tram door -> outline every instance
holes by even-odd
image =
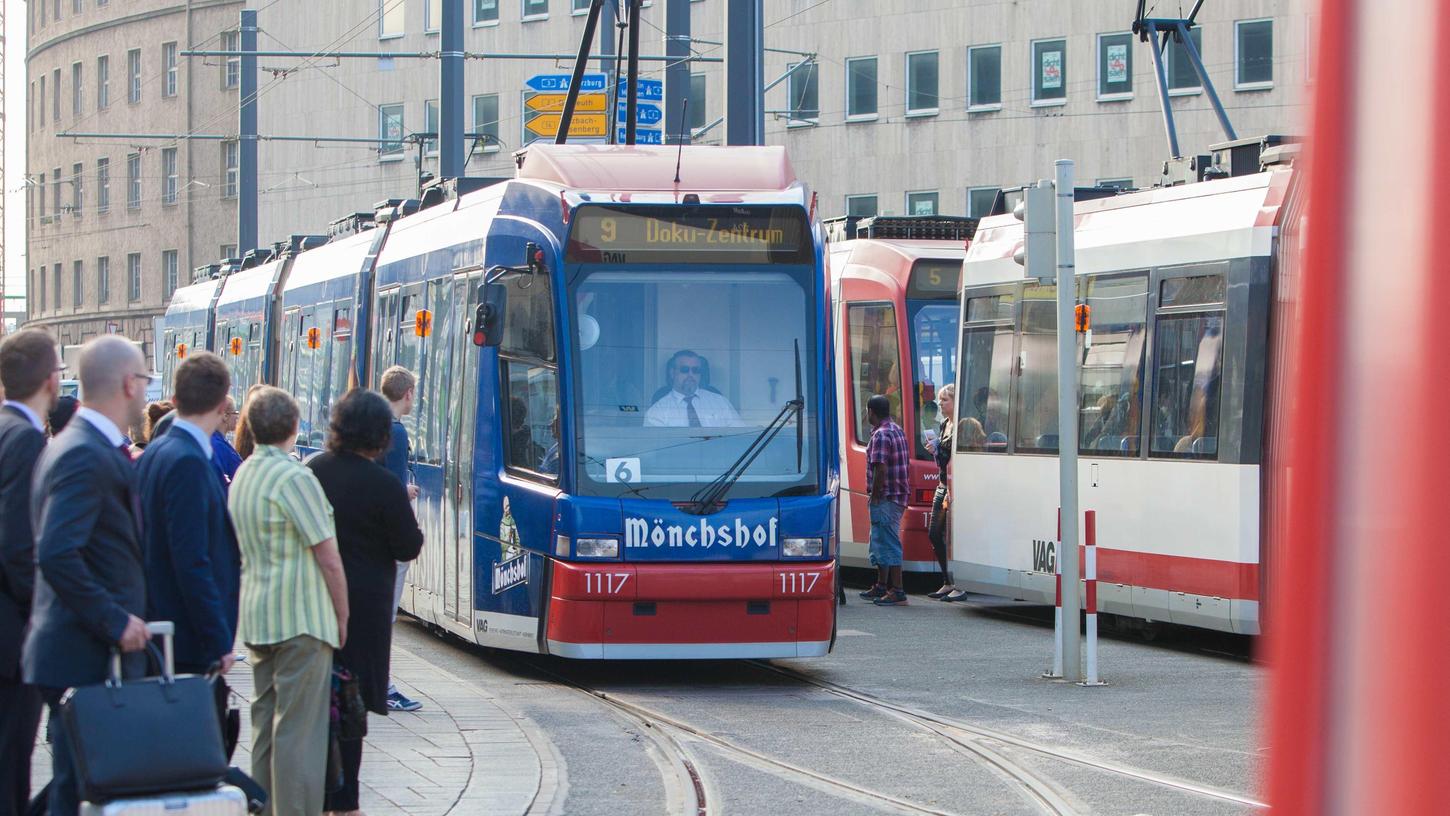
[[[301,330],[302,310],[293,308],[285,313],[283,324],[282,355],[278,368],[276,385],[284,390],[290,391],[295,381],[298,347]]]
[[[452,285],[452,307],[447,334],[452,346],[450,394],[447,422],[444,474],[445,491],[444,526],[448,533],[448,597],[445,602],[449,616],[471,628],[473,620],[474,534],[473,511],[473,457],[476,417],[479,357],[478,348],[473,345],[471,320],[478,304],[482,273],[476,271],[455,275]]]

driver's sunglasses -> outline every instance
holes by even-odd
[[[677,371],[686,374],[697,374],[702,373],[704,367],[696,365],[698,366],[677,366]]]

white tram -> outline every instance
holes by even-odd
[[[1131,618],[1258,634],[1266,582],[1263,508],[1266,495],[1266,402],[1279,375],[1270,326],[1283,225],[1293,214],[1290,167],[1281,163],[1256,173],[1076,203],[1077,297],[1091,307],[1092,333],[1080,347],[1080,508],[1097,511],[1098,609]],[[1013,255],[1022,247],[1023,225],[1010,214],[983,219],[964,263],[958,377],[958,442],[952,465],[955,582],[972,591],[1050,605],[1054,601],[1058,494],[1055,286],[1028,280]]]

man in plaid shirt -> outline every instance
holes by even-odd
[[[871,528],[869,550],[870,559],[878,573],[876,584],[860,596],[882,606],[903,605],[907,603],[902,580],[902,548],[900,526],[909,494],[908,448],[904,430],[890,418],[891,406],[887,396],[873,395],[867,402],[868,419],[874,429],[867,447],[868,482]]]

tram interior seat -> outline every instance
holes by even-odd
[[[990,451],[1005,451],[1007,447],[1008,439],[1006,434],[1001,431],[995,431],[987,436],[986,448]]]
[[[1054,433],[1039,435],[1034,442],[1034,446],[1039,449],[1056,449],[1058,446],[1059,435]]]

